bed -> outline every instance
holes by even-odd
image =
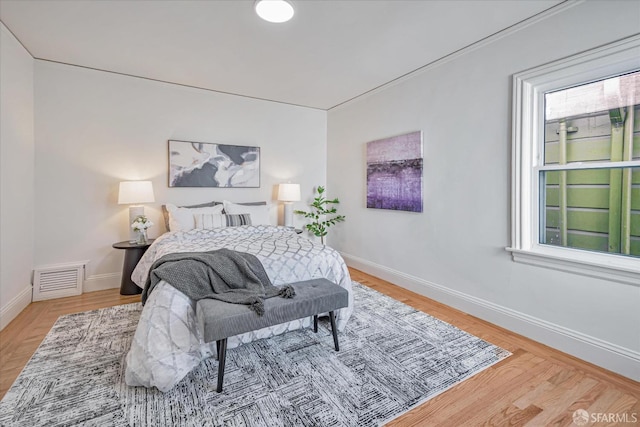
[[[343,330],[353,310],[353,296],[348,269],[338,252],[329,247],[314,242],[286,227],[263,225],[242,225],[230,227],[167,232],[154,241],[136,267],[131,278],[139,287],[143,288],[154,261],[169,253],[208,251],[223,248],[254,254],[261,261],[272,283],[277,286],[293,282],[315,278],[325,278],[347,289],[349,293],[349,306],[336,312],[337,330]],[[155,387],[162,391],[168,391],[204,359],[215,355],[215,343],[205,344],[198,327],[195,312],[195,303],[168,283],[161,281],[150,295],[144,307],[129,351],[126,357],[125,380],[128,385],[135,386]],[[257,339],[266,338],[310,325],[310,317],[228,338],[228,349]]]

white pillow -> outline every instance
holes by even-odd
[[[223,202],[225,213],[230,214],[250,214],[252,225],[270,225],[270,219],[269,212],[270,208],[269,205],[257,205],[253,206],[236,204],[225,200]]]
[[[212,229],[226,227],[226,215],[222,214],[217,214],[195,213],[194,215],[195,223],[195,228],[200,229]]]
[[[196,208],[190,208],[178,207],[172,204],[166,204],[166,207],[169,214],[169,231],[188,231],[195,228],[195,223],[194,214],[221,214],[223,209],[223,205],[217,205],[212,207]]]
[[[213,214],[198,213],[194,214],[195,222],[195,228],[200,229],[212,229],[247,225],[251,225],[251,219],[250,214]]]

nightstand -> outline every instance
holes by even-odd
[[[153,241],[153,238],[145,244],[130,243],[129,241],[124,241],[112,244],[113,248],[125,250],[125,255],[122,274],[120,293],[122,295],[132,295],[139,294],[143,291],[131,280],[131,275],[137,264]]]

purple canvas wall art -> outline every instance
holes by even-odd
[[[422,170],[423,166],[422,137],[421,130],[399,136],[373,141],[367,143],[367,208],[373,208],[422,212],[423,208],[422,191]]]

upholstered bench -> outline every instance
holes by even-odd
[[[222,389],[226,355],[227,338],[244,333],[310,316],[314,316],[314,332],[317,332],[318,315],[329,312],[335,350],[339,352],[339,348],[334,311],[348,306],[348,291],[326,279],[314,279],[290,284],[295,290],[295,296],[291,298],[274,297],[265,300],[264,305],[265,313],[260,317],[245,305],[228,303],[212,299],[202,299],[197,302],[196,315],[205,342],[216,342],[218,354],[218,374],[217,391],[221,393]]]

